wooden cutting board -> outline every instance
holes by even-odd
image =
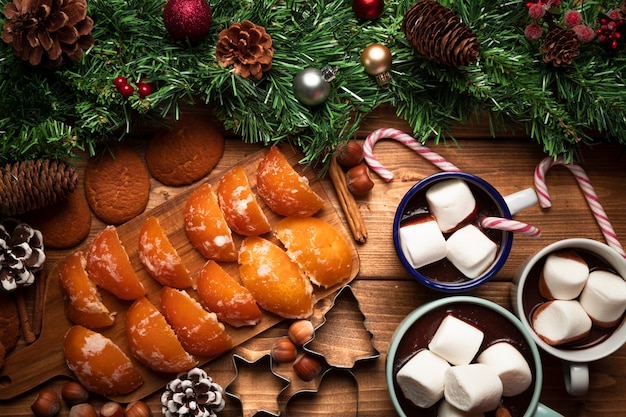
[[[12,398],[56,376],[74,377],[66,365],[62,349],[64,335],[73,324],[65,317],[63,296],[58,280],[59,261],[49,272],[45,297],[44,314],[41,334],[35,342],[7,356],[0,378],[0,399]],[[138,254],[138,240],[139,232],[146,218],[153,215],[157,218],[193,277],[206,261],[189,242],[185,234],[183,220],[185,203],[188,197],[202,182],[168,201],[118,227],[117,232],[141,281],[147,289],[149,300],[158,307],[161,286],[149,276],[140,261]],[[111,339],[133,360],[145,379],[143,385],[128,395],[110,398],[120,402],[128,402],[140,399],[162,388],[174,375],[155,372],[133,359],[127,347],[124,332],[126,311],[132,302],[120,300],[104,290],[100,290],[103,301],[111,311],[117,311],[115,324],[111,327],[101,330],[102,334]],[[353,267],[349,279],[329,289],[315,287],[316,298],[321,300],[337,292],[341,287],[354,279],[359,271],[359,259],[354,242],[312,169],[306,169],[298,163],[303,154],[290,147],[284,146],[280,149],[296,171],[308,178],[312,187],[327,203],[315,216],[325,220],[340,230],[352,248]],[[274,314],[263,312],[263,319],[255,326],[242,328],[226,327],[236,347],[283,320]],[[262,150],[245,159],[239,164],[245,167],[252,188],[256,192],[256,171],[259,161],[267,150]],[[258,198],[271,224],[275,225],[282,217],[274,213]],[[220,264],[233,276],[238,278],[238,266],[236,262]],[[205,181],[216,187],[220,177],[216,176]],[[200,366],[214,358],[198,357]],[[233,234],[236,244],[240,244],[243,237]],[[90,241],[76,249],[86,251]],[[276,242],[275,238],[269,234],[264,237]]]

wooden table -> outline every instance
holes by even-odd
[[[391,227],[396,205],[410,186],[420,179],[438,170],[407,148],[392,140],[382,140],[373,151],[380,161],[394,172],[395,179],[387,184],[374,175],[375,187],[369,195],[357,200],[369,232],[367,243],[358,245],[360,272],[350,285],[366,319],[365,325],[374,336],[373,345],[381,354],[377,360],[359,362],[352,370],[354,377],[347,373],[332,373],[323,378],[318,394],[296,394],[287,404],[287,416],[355,416],[395,416],[387,390],[384,374],[386,355],[392,333],[404,316],[420,305],[443,296],[414,282],[403,269],[393,250]],[[553,203],[553,208],[544,209],[534,206],[516,214],[515,219],[540,227],[542,234],[537,240],[517,235],[509,258],[505,266],[493,281],[471,293],[510,308],[509,290],[516,270],[525,259],[544,246],[560,239],[582,237],[605,241],[575,179],[564,167],[554,167],[549,172],[547,180]],[[460,128],[457,134],[458,145],[452,142],[428,145],[461,169],[479,176],[490,182],[504,195],[533,186],[533,169],[544,156],[540,146],[526,138],[500,136],[496,139],[488,139],[488,132],[483,125],[468,125]],[[545,381],[540,401],[566,416],[609,416],[626,415],[626,347],[622,347],[614,355],[590,364],[590,390],[586,396],[572,397],[565,392],[559,361],[542,353]],[[626,201],[626,165],[622,148],[610,143],[584,149],[584,167],[618,236],[626,240],[626,217],[623,212]],[[223,387],[235,376],[232,353],[263,352],[276,337],[285,334],[287,326],[282,324],[267,331],[207,365],[205,369]],[[211,175],[215,175],[262,147],[235,140],[227,140],[225,154]],[[409,127],[393,115],[392,109],[382,109],[371,116],[361,129],[361,138],[379,127],[394,127],[410,133]],[[30,406],[37,394],[36,388],[11,400],[0,402],[0,416],[31,416]],[[183,189],[164,186],[153,180],[149,209],[166,201]],[[220,416],[242,416],[241,404],[227,397],[227,406]],[[160,391],[145,398],[155,416],[160,416]],[[48,266],[61,257],[69,251],[48,251]],[[40,385],[58,390],[67,379],[59,378]],[[324,184],[335,205],[339,207],[331,183],[324,179]],[[94,219],[90,238],[105,225]],[[105,398],[93,397],[91,401],[97,408]],[[67,415],[68,409],[64,406],[60,415]]]

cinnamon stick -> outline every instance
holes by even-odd
[[[45,292],[47,273],[45,268],[39,272],[39,276],[36,281],[35,295],[33,309],[32,328],[35,335],[38,336],[41,332],[43,317],[43,309],[45,296]]]
[[[36,336],[33,331],[31,326],[30,321],[22,288],[18,288],[16,292],[16,302],[22,333],[26,343],[30,344],[36,340]]]
[[[346,218],[348,225],[355,240],[361,243],[365,243],[367,239],[367,229],[363,220],[361,213],[352,193],[348,190],[346,177],[341,167],[336,160],[336,156],[333,155],[328,172],[339,200],[341,206]]]

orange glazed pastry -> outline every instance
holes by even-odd
[[[252,294],[261,307],[284,318],[306,318],[312,315],[315,299],[311,282],[300,269],[279,246],[266,239],[254,236],[244,238],[241,245],[238,257],[240,277],[243,284]]]
[[[67,257],[59,270],[59,279],[64,295],[66,315],[72,323],[82,325],[90,329],[106,327],[113,325],[114,321],[114,316],[103,303],[100,298],[97,287],[89,277],[85,269],[86,265],[86,260],[82,251],[77,251]]]
[[[169,240],[156,217],[150,216],[145,221],[139,233],[139,257],[142,263],[150,275],[158,282],[163,285],[178,288],[185,288],[193,286],[193,281],[181,258],[174,247]]]
[[[234,262],[237,258],[237,251],[232,237],[232,233],[222,213],[215,193],[210,185],[205,183],[192,192],[185,205],[184,218],[185,229],[187,236],[192,244],[205,258],[226,262]]]
[[[276,213],[285,216],[311,216],[321,209],[325,201],[311,189],[307,178],[298,174],[277,147],[271,147],[259,163],[257,170],[257,191],[270,208]]]
[[[115,227],[110,225],[105,228],[94,238],[89,247],[86,257],[87,262],[86,269],[89,275],[97,285],[107,290],[122,300],[133,300],[145,295],[146,291],[134,270],[127,253],[119,238]]]
[[[261,235],[270,232],[271,228],[268,220],[257,200],[252,190],[247,176],[245,170],[242,166],[236,166],[223,175],[218,184],[217,193],[219,204],[225,219],[230,228],[235,232],[245,236],[256,235]]]
[[[187,352],[194,355],[213,356],[223,353],[232,347],[232,342],[230,337],[226,332],[224,325],[218,321],[216,314],[204,310],[202,306],[185,291],[168,287],[162,287],[160,295],[160,301],[164,316],[173,329],[180,342]]]
[[[129,349],[135,358],[153,370],[161,372],[183,372],[195,366],[198,362],[183,347],[163,315],[147,298],[143,297],[134,301],[128,309],[125,326],[125,333]]]
[[[79,325],[74,325],[66,332],[63,345],[63,350],[67,366],[74,374],[80,383],[90,391],[103,395],[123,395],[133,391],[143,384],[143,378],[138,370],[128,357],[113,341],[99,333],[93,331]]]
[[[197,278],[197,291],[200,302],[204,308],[217,314],[217,317],[222,321],[236,327],[255,325],[260,322],[262,313],[250,291],[242,285],[225,271],[219,264],[209,259],[199,271]]]
[[[316,217],[287,217],[277,222],[275,234],[287,250],[287,254],[300,266],[313,283],[325,288],[339,283],[350,276],[352,269],[352,251],[344,236],[333,226],[325,221]]]

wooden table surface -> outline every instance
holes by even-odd
[[[393,181],[385,183],[374,175],[375,187],[368,196],[357,199],[369,233],[367,243],[357,245],[361,270],[351,286],[365,320],[365,326],[373,335],[373,345],[380,355],[376,360],[358,362],[350,372],[330,373],[324,377],[317,393],[300,393],[280,402],[287,416],[395,416],[388,393],[384,373],[386,354],[392,334],[401,320],[416,307],[445,295],[425,288],[411,279],[403,269],[393,250],[391,227],[396,207],[405,192],[418,180],[438,170],[406,147],[391,140],[383,140],[374,147],[374,155],[396,175]],[[538,240],[516,235],[508,261],[496,278],[471,294],[491,300],[507,308],[511,307],[509,292],[514,275],[522,262],[545,245],[561,239],[576,237],[605,241],[573,175],[565,167],[554,167],[548,172],[547,181],[553,204],[552,208],[543,210],[536,205],[517,214],[514,218],[541,228],[542,234]],[[533,186],[533,169],[544,156],[540,146],[528,139],[499,135],[497,139],[490,138],[484,126],[466,125],[458,129],[458,145],[452,142],[427,145],[463,170],[477,175],[488,181],[505,195]],[[541,402],[566,416],[626,416],[626,346],[608,357],[590,364],[590,389],[588,394],[578,397],[569,396],[565,390],[559,361],[543,353],[544,381]],[[585,148],[583,165],[619,238],[626,239],[626,165],[622,147],[610,144]],[[287,326],[282,323],[207,364],[205,368],[215,381],[225,387],[235,376],[233,353],[248,357],[257,357],[265,353],[274,339],[285,334]],[[59,392],[66,378],[56,378],[15,398],[0,402],[0,416],[31,416],[30,406],[41,387],[51,387]],[[245,144],[236,138],[227,141],[224,155],[216,168],[210,175],[215,175],[259,149],[261,145]],[[388,109],[382,109],[368,119],[360,131],[361,138],[379,127],[393,127],[410,133],[409,128]],[[166,201],[184,189],[164,186],[152,179],[152,193],[147,210]],[[244,414],[241,403],[228,397],[226,406],[219,416],[240,416]],[[161,416],[160,391],[145,398],[155,416]],[[70,251],[49,251],[47,266]],[[336,207],[340,210],[331,183],[325,178],[324,184]],[[94,218],[90,238],[104,226],[98,219]],[[92,395],[91,402],[98,408],[106,399]],[[257,395],[266,395],[271,403],[276,394],[262,391]],[[68,408],[63,405],[60,416],[68,415]]]

